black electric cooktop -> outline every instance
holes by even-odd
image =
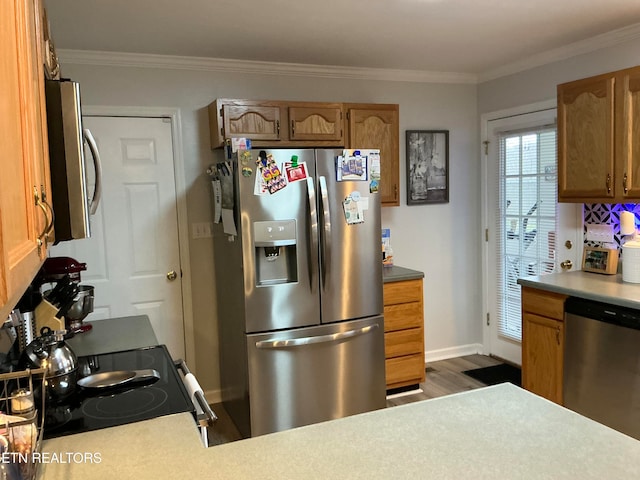
[[[95,373],[123,370],[155,369],[159,374],[160,378],[152,383],[118,387],[105,390],[84,390],[78,387],[73,395],[60,403],[47,403],[44,430],[45,439],[121,425],[181,412],[192,412],[195,416],[195,409],[182,380],[165,346],[160,346],[83,357],[79,358],[79,378]]]

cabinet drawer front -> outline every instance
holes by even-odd
[[[388,305],[384,307],[384,318],[385,332],[423,326],[423,313],[422,302],[413,302],[409,303],[406,303],[394,305]]]
[[[416,354],[421,354],[423,350],[423,328],[410,328],[412,329],[402,330],[394,332],[385,333],[385,357],[390,358],[407,355]]]
[[[401,384],[419,383],[424,381],[425,375],[425,367],[424,356],[420,354],[412,355],[387,359],[385,363],[386,382],[388,388],[392,388]]]
[[[422,279],[418,280],[414,280],[385,283],[384,286],[384,305],[391,305],[416,301],[422,301]]]
[[[527,312],[562,321],[564,318],[564,302],[567,297],[564,295],[527,288],[522,288],[522,308],[523,312]]]

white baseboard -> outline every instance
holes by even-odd
[[[445,348],[446,349],[433,350],[425,352],[425,363],[437,361],[462,356],[476,354],[484,354],[483,344],[478,343]]]
[[[221,403],[222,402],[221,391],[220,389],[216,389],[214,390],[210,390],[204,391],[204,395],[207,402],[209,404]]]

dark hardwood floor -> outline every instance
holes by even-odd
[[[502,362],[486,355],[470,355],[435,362],[431,362],[426,365],[426,381],[420,384],[421,393],[405,394],[396,396],[387,399],[387,408],[404,404],[443,396],[486,386],[485,384],[460,372],[467,370],[501,364]],[[218,416],[218,420],[214,426],[209,429],[209,446],[226,443],[241,439],[241,437],[227,413],[226,413],[222,404],[213,404],[212,408]]]

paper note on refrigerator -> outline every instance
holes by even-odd
[[[223,225],[223,230],[225,234],[236,236],[237,234],[237,230],[235,224],[234,216],[233,214],[233,210],[223,208],[221,212],[222,221]]]
[[[376,193],[379,191],[381,174],[380,173],[380,150],[368,150],[367,157],[369,168],[369,191],[372,193]]]
[[[352,194],[346,198],[343,202],[343,206],[345,217],[346,223],[350,225],[355,224],[364,223],[364,212],[362,206],[363,206],[360,197]]]

